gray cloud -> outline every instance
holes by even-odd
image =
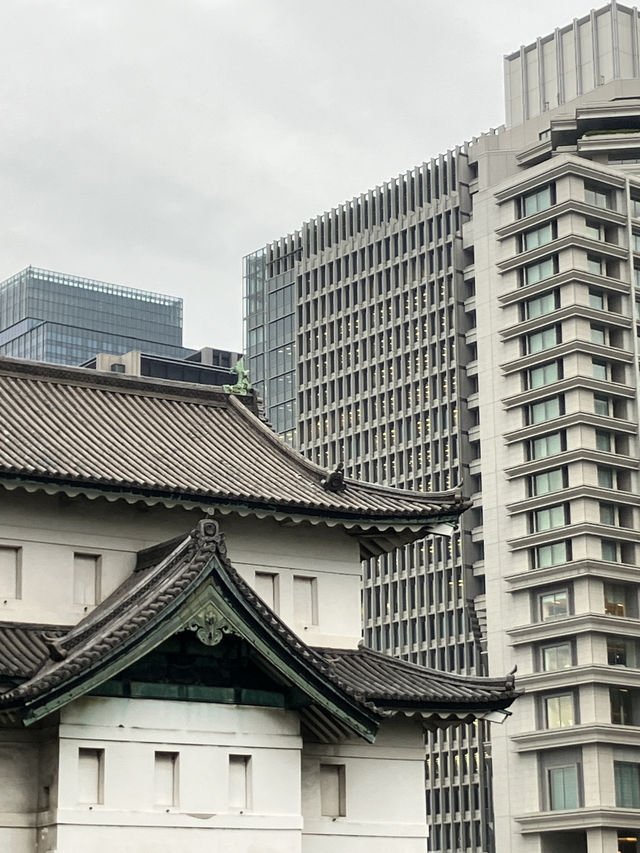
[[[429,0],[327,0],[321,5],[285,0],[4,0],[0,48],[0,114],[4,131],[0,156],[1,278],[31,264],[179,295],[185,299],[185,342],[190,345],[241,346],[241,259],[244,254],[299,226],[302,221],[502,121],[502,55],[589,11],[583,0],[541,0],[535,5],[517,0],[465,1],[450,5]]]

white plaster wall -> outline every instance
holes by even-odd
[[[21,594],[19,598],[0,598],[0,620],[69,625],[76,623],[92,608],[73,603],[73,552],[98,555],[102,564],[102,600],[127,577],[135,567],[136,551],[189,532],[203,515],[199,512],[175,508],[135,506],[120,502],[30,494],[17,490],[0,493],[0,546],[21,547]],[[270,519],[243,518],[221,515],[218,520],[227,542],[229,559],[250,585],[254,583],[256,571],[272,572],[278,576],[279,601],[277,609],[281,617],[310,645],[356,648],[361,636],[359,544],[340,527],[301,525],[281,525]],[[293,579],[295,575],[316,578],[317,602],[317,624],[299,624],[294,617],[293,598]]]
[[[299,853],[301,833],[300,756],[302,745],[297,714],[279,709],[152,700],[86,697],[63,708],[60,723],[60,755],[58,807],[52,818],[60,851],[89,850],[93,853],[152,850],[162,853],[195,853],[205,849],[252,853],[256,851]],[[78,803],[78,748],[104,749],[104,801],[101,805]],[[154,755],[156,751],[178,753],[178,798],[175,806],[154,806]],[[247,808],[240,811],[229,806],[228,755],[250,755],[250,801]]]
[[[399,853],[425,853],[427,832],[424,786],[424,735],[420,726],[413,720],[395,718],[383,723],[375,743],[371,746],[358,739],[334,745],[304,743],[302,764],[303,853],[385,853],[390,850]],[[334,818],[321,815],[319,785],[319,767],[321,763],[343,764],[345,768],[345,816]]]

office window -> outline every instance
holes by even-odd
[[[75,553],[73,559],[73,603],[88,606],[94,606],[100,601],[101,560],[100,556]]]
[[[586,219],[585,224],[586,236],[592,240],[603,241],[605,236],[604,231],[604,226],[596,220],[592,220]]]
[[[278,613],[278,576],[276,573],[262,572],[255,572],[255,589],[257,593],[262,599],[274,612]]]
[[[560,367],[559,362],[555,361],[529,369],[527,376],[527,388],[534,389],[542,387],[560,379]]]
[[[633,218],[640,218],[640,200],[632,198],[630,200],[630,213]]]
[[[640,234],[636,233],[635,232],[632,236],[632,248],[634,252],[640,252]]]
[[[591,324],[590,327],[590,338],[591,342],[601,345],[605,345],[606,341],[606,331],[604,327],[599,325]]]
[[[555,290],[527,300],[524,304],[524,319],[533,319],[555,311],[559,306],[559,291]]]
[[[563,468],[559,468],[544,472],[532,476],[531,481],[531,491],[534,496],[538,496],[559,490],[565,487],[565,477]]]
[[[523,196],[520,201],[520,213],[521,217],[529,216],[547,209],[554,203],[555,189],[553,183],[536,190]]]
[[[80,748],[78,754],[77,797],[79,803],[88,804],[104,804],[104,749]]]
[[[533,551],[533,563],[535,568],[546,568],[563,564],[571,559],[570,550],[570,543],[566,541],[562,541],[554,543],[537,546]]]
[[[600,310],[605,310],[605,301],[604,292],[597,288],[593,288],[589,287],[589,307]]]
[[[572,650],[570,642],[563,642],[557,644],[541,647],[541,656],[542,670],[547,672],[561,670],[572,666]]]
[[[562,810],[575,809],[579,807],[578,773],[578,769],[576,765],[570,765],[570,766],[550,768],[548,772],[549,796],[549,800],[550,810]]]
[[[640,764],[636,763],[614,761],[615,795],[615,801],[617,807],[640,809]]]
[[[565,617],[569,615],[569,592],[566,588],[543,593],[537,595],[539,617],[541,621],[547,621]]]
[[[553,228],[552,223],[547,223],[539,227],[526,232],[522,236],[522,244],[524,251],[528,251],[550,242],[553,238]]]
[[[293,581],[294,613],[294,619],[297,624],[310,626],[318,624],[317,581],[316,577],[294,576]]]
[[[611,411],[611,403],[610,398],[605,395],[598,394],[594,394],[594,413],[601,416],[609,416]]]
[[[629,688],[609,687],[610,701],[611,723],[618,725],[635,725],[634,702],[634,695]]]
[[[563,526],[568,523],[567,516],[567,507],[564,503],[556,506],[541,509],[533,512],[532,517],[532,528],[533,532],[541,532]]]
[[[575,698],[572,692],[545,697],[543,702],[546,728],[560,728],[572,726],[576,724],[575,704]]]
[[[16,547],[6,547],[2,546],[0,549],[0,598],[5,599],[19,599],[21,596],[21,549]]]
[[[178,805],[178,752],[155,752],[154,769],[154,804],[157,806],[170,807]]]
[[[601,430],[596,430],[596,448],[601,451],[611,452],[612,448],[612,438],[611,433]]]
[[[564,449],[563,444],[563,432],[555,432],[550,434],[533,439],[529,442],[529,453],[530,459],[535,460],[543,458],[560,453]]]
[[[613,489],[614,487],[614,469],[603,466],[598,466],[597,471],[598,487]]]
[[[606,361],[599,359],[592,359],[592,365],[593,377],[598,380],[607,381],[609,377],[608,364]]]
[[[627,589],[624,585],[607,582],[604,583],[604,603],[605,613],[609,615],[624,617],[631,615],[629,611],[629,597],[627,593]]]
[[[607,503],[600,503],[599,507],[600,523],[608,525],[616,525],[616,514],[614,505]]]
[[[228,766],[229,798],[229,809],[233,811],[241,811],[251,807],[251,778],[250,774],[251,766],[251,756],[247,755],[242,755],[230,754]]]
[[[597,185],[589,185],[585,184],[585,202],[592,205],[605,209],[613,209],[613,196],[612,191],[608,188]]]
[[[528,424],[539,424],[551,419],[556,418],[563,414],[564,404],[562,395],[551,397],[546,399],[529,405],[528,410]]]
[[[616,666],[623,666],[627,667],[638,668],[639,663],[638,654],[638,642],[635,640],[630,640],[619,637],[607,637],[607,661],[609,665]]]
[[[523,284],[530,285],[546,279],[554,275],[555,271],[555,262],[554,257],[549,257],[539,261],[528,265],[523,268],[522,275]]]
[[[335,764],[320,764],[320,789],[321,811],[322,816],[337,817],[346,815],[346,804],[345,765]]]
[[[533,332],[525,336],[524,343],[525,354],[530,354],[537,353],[555,346],[559,341],[559,328],[555,326],[551,326],[544,329]]]
[[[618,543],[612,540],[601,540],[601,546],[602,560],[613,562],[620,562],[620,551]]]
[[[602,275],[606,274],[606,265],[604,259],[598,256],[587,254],[587,271],[593,274]]]

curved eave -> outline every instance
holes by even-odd
[[[371,539],[370,545],[365,541],[361,542],[362,558],[376,556],[424,537],[433,525],[444,524],[456,528],[460,514],[471,504],[466,503],[418,515],[372,513],[366,516],[356,511],[329,509],[319,507],[281,504],[237,499],[228,496],[202,495],[190,493],[169,493],[158,490],[133,488],[118,484],[72,481],[47,477],[28,477],[23,474],[0,472],[0,485],[8,490],[21,489],[29,493],[64,494],[69,497],[84,497],[90,500],[103,498],[110,502],[123,501],[130,504],[142,503],[148,506],[181,507],[188,510],[214,511],[223,515],[235,514],[243,517],[272,518],[276,521],[344,528],[358,538],[362,535],[364,541]]]

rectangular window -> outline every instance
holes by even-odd
[[[636,763],[614,761],[615,795],[616,807],[639,809],[640,807],[640,765]]]
[[[638,668],[638,643],[634,640],[629,640],[619,637],[607,637],[607,661],[609,665],[616,666],[622,666]]]
[[[564,488],[564,476],[562,468],[557,468],[533,476],[531,482],[533,495],[537,496],[553,492]]]
[[[78,785],[78,802],[85,804],[102,804],[104,800],[104,749],[80,748],[78,754],[78,775],[77,779]]]
[[[522,280],[524,284],[531,285],[548,278],[554,275],[555,271],[554,257],[549,257],[524,267]]]
[[[337,764],[320,764],[320,790],[321,812],[323,816],[337,817],[346,815],[345,765]]]
[[[552,507],[544,508],[533,512],[533,532],[541,532],[563,526],[568,523],[566,517],[566,506],[563,504]]]
[[[609,615],[624,617],[629,615],[628,611],[626,589],[623,585],[605,582],[604,587],[604,601],[605,613]]]
[[[21,548],[2,546],[0,549],[0,598],[5,599],[17,599],[21,598]]]
[[[229,809],[236,811],[250,808],[251,790],[251,780],[250,776],[251,756],[247,755],[239,755],[229,754]]]
[[[535,297],[528,300],[524,303],[524,319],[533,319],[555,311],[559,306],[559,295],[558,291],[552,291]]]
[[[610,699],[611,723],[618,725],[634,725],[633,700],[633,693],[627,688],[609,687]]]
[[[602,416],[610,416],[610,398],[604,395],[598,394],[594,394],[594,410],[595,414]]]
[[[559,728],[572,726],[576,724],[575,711],[575,702],[573,693],[568,693],[545,697],[544,701],[545,723],[547,728]]]
[[[553,185],[550,184],[525,195],[521,199],[520,211],[522,217],[526,217],[547,209],[553,204]]]
[[[612,193],[610,189],[596,185],[585,185],[585,202],[594,206],[605,209],[613,209],[613,202]]]
[[[534,564],[535,568],[546,568],[563,564],[570,559],[570,553],[569,542],[563,541],[539,546],[534,549]]]
[[[73,603],[87,606],[94,606],[100,601],[101,558],[96,555],[74,553],[73,562]]]
[[[560,416],[563,412],[563,400],[561,396],[554,396],[538,402],[530,404],[528,411],[528,424],[538,424]]]
[[[532,439],[529,446],[531,459],[535,460],[543,458],[562,452],[563,448],[563,436],[561,432],[556,432],[534,439]]]
[[[274,612],[278,613],[278,576],[276,573],[260,572],[256,571],[255,576],[255,589],[257,593],[262,599]]]
[[[555,346],[558,342],[558,328],[555,326],[551,326],[544,329],[533,332],[529,334],[524,338],[526,354],[534,354]]]
[[[587,255],[587,272],[598,275],[604,275],[606,271],[606,267],[604,259],[601,257],[593,255]]]
[[[169,807],[178,805],[178,753],[160,751],[155,753],[154,768],[154,804],[157,806]]]
[[[601,451],[607,452],[611,452],[612,444],[612,438],[611,433],[601,430],[596,430],[596,448]]]
[[[632,236],[632,248],[634,252],[640,252],[640,234],[634,233]]]
[[[552,223],[546,223],[546,224],[526,232],[522,236],[522,243],[524,251],[528,251],[548,243],[553,239],[553,232]]]
[[[552,383],[559,380],[560,377],[559,362],[555,361],[529,369],[527,376],[527,385],[528,389],[536,389]]]
[[[541,648],[541,658],[543,671],[555,671],[571,667],[572,665],[572,651],[570,642],[565,642]]]
[[[601,524],[610,525],[616,525],[616,514],[614,504],[600,503],[599,507],[600,521]]]
[[[587,219],[585,222],[585,226],[586,236],[590,239],[600,241],[604,240],[604,226],[596,220],[591,220]]]
[[[593,378],[604,381],[608,381],[609,375],[608,364],[606,361],[599,359],[592,359],[592,364]]]
[[[293,581],[294,613],[294,619],[297,624],[302,625],[318,625],[317,586],[317,579],[313,577],[294,576]]]
[[[567,588],[546,593],[542,593],[538,595],[539,615],[542,622],[565,617],[569,615],[569,594]]]
[[[601,540],[601,546],[602,560],[612,562],[620,562],[620,553],[618,545],[614,540]]]
[[[605,310],[605,299],[603,291],[597,288],[589,288],[589,307],[599,310]]]
[[[599,487],[613,489],[614,487],[614,469],[602,466],[598,466],[597,472],[598,484]]]
[[[578,774],[576,765],[552,768],[548,770],[549,776],[549,800],[550,810],[562,810],[575,809],[579,808]]]

